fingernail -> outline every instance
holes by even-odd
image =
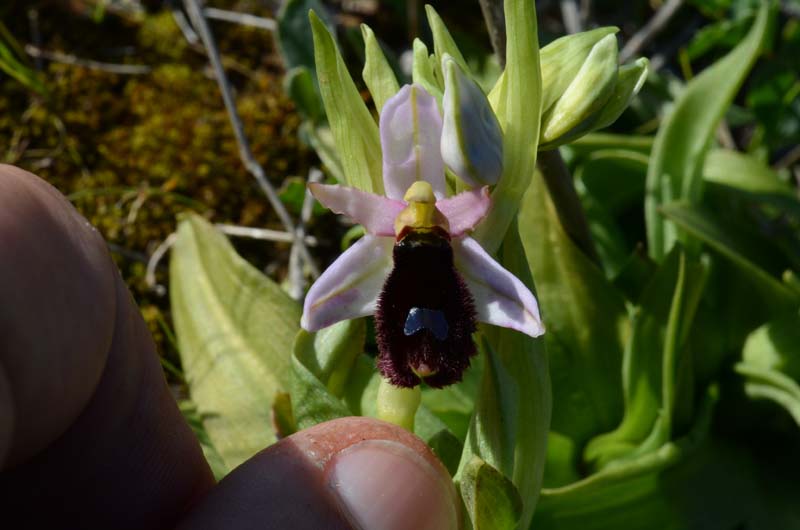
[[[336,455],[330,464],[328,480],[343,511],[355,527],[364,530],[405,530],[411,528],[419,530],[446,530],[460,528],[454,487],[444,468],[436,469],[424,457],[402,444],[387,440],[366,440],[353,445]]]

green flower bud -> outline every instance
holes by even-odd
[[[617,43],[614,34],[618,29],[610,27],[598,29],[561,38],[541,50],[541,64],[543,83],[543,114],[539,149],[551,149],[570,142],[587,133],[607,126],[614,122],[624,110],[641,87],[647,75],[647,59],[640,59],[632,64],[618,67]]]
[[[543,116],[541,134],[541,144],[551,143],[577,126],[601,108],[609,99],[617,81],[618,59],[616,38],[612,35],[608,35],[599,41],[593,48],[577,74],[563,94]]]

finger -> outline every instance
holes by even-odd
[[[431,530],[447,530],[460,528],[460,507],[451,478],[444,467],[420,439],[397,426],[367,418],[344,418],[317,425],[284,439],[247,461],[222,480],[202,502],[198,504],[180,526],[179,530],[265,529],[294,529]]]
[[[0,246],[4,254],[0,264],[0,380],[0,391],[11,397],[0,410],[0,437],[7,448],[0,486],[4,516],[27,521],[29,527],[106,528],[164,528],[172,525],[194,500],[213,486],[213,479],[193,433],[184,422],[164,380],[149,333],[107,253],[101,239],[57,191],[29,173],[7,166],[0,167]]]

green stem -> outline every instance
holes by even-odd
[[[574,186],[573,180],[558,149],[538,152],[537,163],[545,181],[550,196],[563,229],[583,253],[596,264],[600,266],[600,260],[592,240],[587,219]]]

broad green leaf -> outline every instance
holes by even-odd
[[[770,399],[785,409],[800,427],[800,315],[796,312],[771,322],[759,328],[748,337],[743,350],[742,361],[736,365],[736,371],[745,377],[745,391],[750,397]]]
[[[543,338],[535,339],[509,329],[484,326],[482,330],[483,336],[479,345],[484,359],[483,376],[473,418],[467,436],[456,480],[460,480],[467,465],[475,455],[512,480],[524,502],[519,528],[527,528],[535,508],[542,482],[552,404],[550,378]],[[502,261],[505,267],[533,289],[531,269],[526,258],[516,223],[514,223],[503,244]]]
[[[513,483],[490,465],[478,457],[473,457],[471,461],[465,466],[460,485],[460,490],[474,530],[513,530],[516,526],[522,511],[522,500]]]
[[[192,400],[196,404],[209,438],[229,470],[276,440],[271,426],[270,410],[276,393],[287,388],[289,366],[294,336],[299,328],[300,306],[283,292],[280,287],[239,257],[224,235],[199,216],[191,214],[183,218],[179,224],[170,264],[171,304],[182,363]]]
[[[475,236],[490,253],[496,252],[503,240],[506,232],[512,224],[522,197],[529,186],[535,167],[542,108],[542,84],[535,7],[533,3],[505,0],[505,16],[507,36],[507,56],[505,73],[499,83],[503,86],[496,97],[503,99],[496,104],[490,99],[504,133],[503,174],[492,194],[493,208],[475,232]]]
[[[683,199],[695,205],[702,197],[702,182],[701,173],[706,153],[719,121],[730,104],[759,53],[765,38],[771,6],[769,2],[764,2],[748,35],[734,50],[689,82],[670,113],[666,117],[657,134],[647,178],[647,191],[645,207],[649,253],[657,261],[663,260],[678,238],[677,226],[660,216],[659,207],[667,203]]]
[[[398,92],[399,86],[393,71],[382,51],[381,47],[372,30],[365,24],[361,24],[361,30],[365,45],[365,62],[362,76],[372,96],[379,114],[386,101]]]
[[[379,194],[383,193],[381,150],[377,124],[368,110],[353,81],[329,31],[318,17],[312,11],[309,15],[312,28],[314,44],[317,76],[330,127],[343,171],[344,183],[362,190]]]
[[[707,210],[678,203],[663,205],[660,210],[663,214],[677,225],[732,261],[746,274],[749,281],[755,289],[750,296],[759,296],[773,305],[788,308],[798,305],[798,296],[769,273],[752,261],[753,258],[757,259],[762,250],[763,242],[743,237],[742,233],[734,233],[728,230],[716,220],[713,214]]]
[[[671,439],[676,418],[677,390],[686,388],[687,383],[678,379],[682,367],[691,366],[685,356],[687,339],[706,279],[706,267],[702,264],[691,263],[680,247],[676,247],[661,266],[642,295],[642,299],[633,316],[633,331],[626,347],[622,371],[625,409],[621,424],[612,432],[595,437],[586,447],[585,458],[600,469],[616,459],[637,457],[656,450]]]
[[[547,331],[544,336],[547,348],[553,387],[553,413],[551,431],[566,438],[579,447],[595,434],[612,429],[621,419],[622,407],[621,374],[623,347],[627,333],[627,316],[624,300],[602,273],[574,244],[561,227],[541,175],[537,172],[529,190],[524,196],[519,215],[520,237],[537,284],[539,299]],[[548,462],[548,467],[565,466],[574,467],[574,461]],[[571,473],[560,469],[556,473],[566,476]]]

